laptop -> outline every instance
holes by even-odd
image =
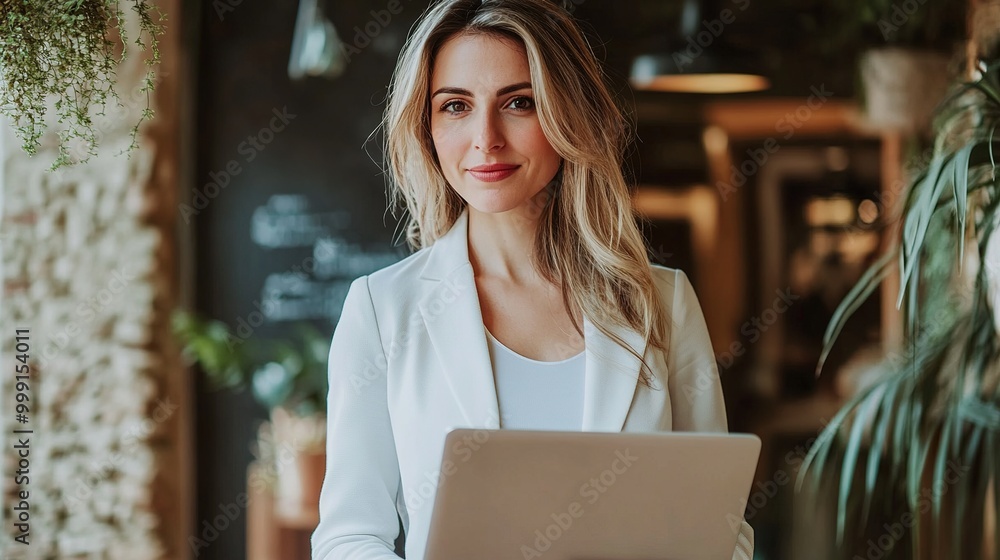
[[[457,429],[447,433],[440,477],[430,524],[425,560],[662,560],[732,560],[760,451],[760,438],[750,434],[567,432],[554,431]]]

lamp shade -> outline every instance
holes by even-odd
[[[633,86],[640,90],[694,93],[734,93],[760,91],[770,88],[770,82],[767,78],[740,64],[727,63],[715,55],[706,52],[690,60],[690,64],[678,64],[680,57],[675,53],[652,53],[641,55],[634,60],[630,75],[630,80]]]
[[[733,93],[759,91],[770,88],[770,81],[757,71],[763,66],[747,51],[735,49],[726,43],[725,38],[729,31],[727,26],[737,19],[732,9],[715,7],[707,12],[719,14],[717,18],[706,20],[701,15],[706,12],[700,0],[685,0],[679,29],[656,41],[663,47],[652,52],[643,53],[634,59],[630,74],[630,81],[634,87],[641,90],[695,93]]]

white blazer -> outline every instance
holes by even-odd
[[[392,265],[355,280],[350,287],[331,344],[329,360],[329,393],[326,473],[320,499],[320,521],[312,537],[312,560],[381,560],[397,558],[393,546],[399,530],[398,512],[406,533],[405,554],[407,560],[423,560],[446,433],[455,428],[499,429],[501,425],[488,344],[468,250],[468,209],[448,233],[433,244]],[[672,323],[668,353],[646,348],[641,334],[621,327],[613,331],[644,357],[655,375],[655,391],[637,381],[641,362],[584,319],[585,351],[585,388],[582,430],[603,432],[728,431],[717,366],[702,312],[692,287],[682,271],[650,265]],[[753,530],[744,520],[733,559],[752,560]]]

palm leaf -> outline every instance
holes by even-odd
[[[916,290],[916,279],[920,276],[914,274],[919,257],[919,250],[923,245],[928,226],[937,201],[948,184],[944,181],[940,180],[942,173],[950,167],[954,161],[952,157],[937,156],[932,160],[931,167],[926,176],[923,183],[917,186],[916,190],[921,193],[906,219],[904,224],[903,241],[903,250],[904,264],[901,273],[901,285],[906,286],[910,289],[912,295]],[[901,307],[904,292],[900,291],[897,307]],[[916,309],[910,309],[911,314]],[[911,308],[916,306],[911,303]]]
[[[862,445],[862,441],[866,424],[860,417],[865,408],[866,404],[870,406],[874,401],[879,392],[876,390],[871,394],[873,398],[864,400],[855,410],[855,416],[852,422],[850,434],[846,443],[845,453],[842,463],[841,481],[838,496],[837,531],[837,543],[842,545],[848,512],[847,504],[853,484],[855,470]]]
[[[995,125],[992,129],[991,127],[989,138],[987,142],[987,146],[989,150],[989,154],[991,170],[991,178],[995,180],[996,163],[993,152],[993,139],[996,129]]]
[[[852,412],[853,408],[850,404],[838,411],[817,438],[809,450],[800,468],[796,489],[800,490],[806,474],[811,468],[818,472],[824,472],[827,459],[832,447],[833,441],[836,437],[847,416]],[[819,478],[814,476],[811,490],[814,494],[818,490]],[[864,394],[871,390],[867,389]]]
[[[955,203],[955,215],[957,223],[957,230],[956,234],[959,244],[959,268],[961,272],[964,259],[964,253],[966,233],[967,197],[967,190],[970,158],[975,144],[968,144],[957,152],[954,159],[954,177],[953,188]]]
[[[862,517],[862,524],[866,524],[870,514],[872,500],[877,484],[883,446],[894,420],[895,400],[900,384],[898,377],[887,384],[887,389],[879,409],[880,413],[873,423],[873,438],[868,460],[864,501]]]
[[[970,84],[972,87],[980,91],[985,95],[993,102],[1000,105],[1000,89],[997,88],[992,84],[985,80],[981,80]]]
[[[929,452],[930,444],[930,438],[924,437],[919,432],[919,424],[915,422],[916,426],[911,426],[913,433],[909,434],[909,439],[911,443],[908,448],[906,473],[908,502],[914,510],[918,505],[920,490],[921,475]],[[923,411],[923,403],[918,400],[913,405],[914,415],[919,418]]]
[[[857,283],[848,293],[841,304],[835,311],[831,318],[823,339],[824,347],[818,362],[816,371],[819,375],[835,341],[851,316],[857,310],[888,275],[891,271],[889,265],[895,254],[889,253],[880,258],[864,273]]]
[[[900,420],[895,425],[892,450],[899,450],[906,449],[909,442],[910,424],[914,422],[914,416],[911,411],[913,407],[913,384],[908,379],[905,388],[905,393],[901,399],[898,409],[898,413]],[[905,472],[905,460],[906,454],[901,452],[895,452],[891,454],[892,456],[892,472],[897,473]]]
[[[947,413],[944,417],[940,432],[941,436],[938,445],[933,474],[933,481],[939,481],[944,480],[945,470],[951,449],[951,443],[953,439],[953,431],[949,429],[951,424],[958,425],[958,421],[951,413]],[[941,519],[941,512],[944,500],[944,493],[932,492],[932,520],[936,527]]]
[[[980,264],[1000,217],[1000,185],[996,180],[993,138],[1000,119],[1000,60],[986,65],[980,80],[958,86],[944,103],[935,124],[941,130],[929,167],[915,178],[906,195],[898,247],[884,255],[866,271],[834,312],[824,336],[824,347],[817,365],[818,375],[849,318],[888,276],[893,258],[898,258],[900,282],[896,305],[903,310],[906,322],[904,351],[881,365],[882,377],[845,403],[808,452],[795,487],[801,489],[806,477],[812,475],[815,489],[824,476],[839,481],[836,494],[838,543],[844,543],[849,534],[863,535],[847,522],[858,518],[864,527],[877,507],[896,518],[905,511],[915,516],[911,536],[915,552],[922,543],[921,535],[932,536],[935,551],[948,550],[952,558],[969,557],[981,551],[985,487],[991,480],[1000,485],[1000,386],[988,374],[1000,365],[1000,347],[983,269],[976,277],[971,300],[951,301],[956,286],[966,285],[962,279],[967,233],[975,234]],[[928,519],[918,514],[928,481],[934,489],[949,480],[957,485],[952,492],[932,493]],[[956,481],[950,477],[953,461],[962,461],[975,475]],[[900,491],[906,497],[902,505],[891,498]],[[1000,491],[992,497],[1000,511]],[[835,447],[840,460],[830,465]],[[839,549],[849,554],[849,544]]]
[[[982,400],[977,397],[970,397],[963,400],[958,412],[968,422],[995,432],[1000,432],[1000,410],[994,405],[987,405]]]

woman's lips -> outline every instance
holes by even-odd
[[[488,182],[496,182],[508,178],[518,170],[520,166],[502,165],[504,166],[482,166],[468,170],[470,174],[481,181]]]

